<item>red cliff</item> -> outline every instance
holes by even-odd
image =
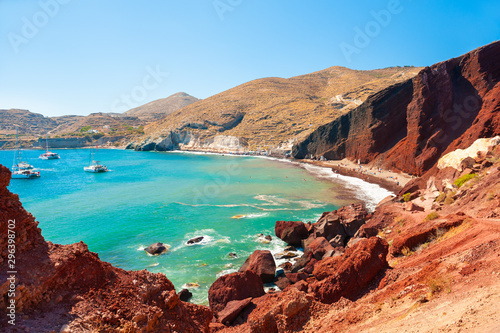
[[[496,42],[470,52],[462,56],[427,67],[412,79],[385,89],[373,95],[364,103],[354,110],[330,123],[320,127],[302,142],[294,146],[292,153],[295,158],[305,158],[311,155],[334,159],[347,158],[393,169],[420,176],[432,168],[443,154],[456,149],[468,147],[478,138],[491,137],[500,134],[500,60],[500,42]]]

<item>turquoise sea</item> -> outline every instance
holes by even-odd
[[[23,159],[37,168],[43,176],[32,180],[12,180],[8,190],[18,194],[25,208],[37,218],[45,239],[56,243],[67,244],[83,241],[103,260],[126,270],[146,270],[165,273],[179,291],[185,283],[195,282],[201,286],[193,291],[193,302],[207,304],[207,290],[219,275],[237,270],[249,255],[256,249],[268,249],[275,253],[283,249],[284,243],[274,236],[274,225],[277,220],[315,221],[322,213],[339,207],[339,192],[346,196],[362,193],[372,204],[387,195],[387,191],[367,184],[356,185],[356,179],[336,179],[329,170],[311,167],[307,170],[291,163],[261,158],[203,154],[142,152],[108,149],[100,149],[96,155],[112,172],[100,174],[83,173],[83,166],[88,165],[89,149],[53,150],[61,155],[60,160],[39,160],[40,150],[23,150]],[[162,242],[171,245],[169,252],[160,256],[150,256],[142,249],[155,242]],[[11,167],[14,151],[0,151],[0,164]],[[201,244],[189,246],[185,242],[194,236],[206,236]],[[274,237],[272,241],[265,245],[259,237],[260,233]],[[228,258],[231,251],[239,256],[235,259]],[[232,218],[237,215],[245,215],[240,219]]]

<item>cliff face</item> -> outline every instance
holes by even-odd
[[[500,87],[498,83],[500,76],[500,42],[495,42],[459,57],[423,69],[416,77],[403,83],[392,86],[370,97],[362,105],[345,115],[319,128],[303,141],[293,147],[292,155],[300,159],[312,155],[323,155],[329,159],[340,159],[345,157],[366,163],[371,161],[375,164],[417,175],[421,175],[433,167],[443,153],[468,146],[478,138],[495,136],[500,133]]]
[[[190,332],[206,332],[213,316],[207,307],[181,302],[171,282],[162,274],[154,274],[146,271],[128,272],[101,261],[96,253],[90,252],[83,242],[70,245],[60,245],[45,241],[33,216],[24,210],[17,195],[10,193],[7,189],[10,178],[10,171],[0,164],[0,255],[0,308],[6,311],[11,299],[15,300],[16,314],[15,329],[26,330],[36,328],[36,332],[48,332],[54,330],[64,332],[86,332],[90,331],[165,332],[179,331]],[[14,225],[15,237],[15,267],[9,267],[8,238],[8,224]],[[8,271],[15,271],[15,297],[9,296],[10,282],[7,278],[11,275]],[[6,322],[11,319],[3,314],[0,323],[3,332],[15,328]]]

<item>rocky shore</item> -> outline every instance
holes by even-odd
[[[450,161],[424,187],[384,200],[371,215],[359,204],[349,205],[332,212],[325,212],[317,222],[276,221],[275,235],[290,245],[289,252],[296,247],[304,248],[304,254],[276,267],[276,259],[267,251],[255,251],[237,272],[222,276],[214,282],[209,291],[210,308],[183,301],[166,276],[145,271],[127,272],[102,261],[83,244],[57,245],[44,240],[34,218],[23,209],[17,196],[6,190],[10,176],[8,168],[0,167],[0,231],[7,235],[8,220],[15,220],[17,273],[15,282],[16,325],[15,329],[2,318],[2,325],[7,331],[44,332],[312,332],[404,331],[417,327],[422,331],[447,330],[455,333],[463,329],[482,332],[499,328],[496,318],[500,312],[500,260],[500,189],[497,182],[500,177],[500,144],[487,146],[488,151],[469,151],[469,155],[453,165]],[[0,239],[2,284],[0,288],[2,308],[7,310],[9,296],[7,237]],[[278,286],[266,293],[263,285],[271,282]],[[429,323],[428,316],[438,316],[435,321]],[[436,313],[446,303],[446,310]]]

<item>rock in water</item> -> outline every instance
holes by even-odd
[[[258,275],[261,279],[263,283],[273,282],[275,276],[276,266],[273,256],[270,251],[266,250],[256,250],[247,259],[238,272],[243,272],[248,270],[252,271]]]
[[[196,237],[188,240],[187,243],[187,244],[191,245],[192,244],[196,244],[201,242],[204,238],[204,236],[198,236],[200,237]]]
[[[164,244],[160,242],[158,242],[148,246],[145,250],[146,252],[152,255],[159,255],[168,251],[169,246]]]
[[[192,293],[187,289],[182,289],[178,294],[180,300],[186,302],[192,297]]]

